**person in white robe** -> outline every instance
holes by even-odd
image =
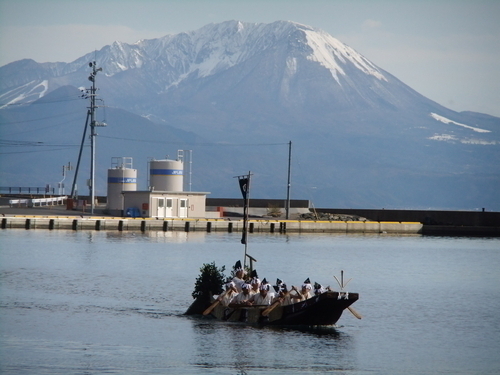
[[[242,287],[242,291],[235,296],[231,302],[231,304],[242,305],[247,305],[248,300],[251,298],[250,289],[251,291],[251,285],[247,283],[243,283]]]
[[[222,302],[220,302],[223,306],[227,307],[238,293],[235,285],[232,281],[226,284],[226,291],[225,293],[218,296],[218,299]]]
[[[259,288],[259,293],[252,296],[248,302],[249,305],[262,306],[267,306],[271,305],[274,299],[274,293],[270,293],[270,285],[266,283],[266,284],[262,283],[262,284]]]
[[[299,292],[294,286],[293,289],[294,289],[296,293],[292,295],[290,295],[292,299],[297,300],[306,300],[313,297],[312,288],[309,278],[307,278],[302,285],[301,289]]]
[[[241,265],[241,261],[237,261],[234,267],[235,273],[235,275],[232,280],[234,283],[239,294],[242,290],[242,287],[245,282],[244,278],[246,273],[244,269]]]
[[[259,288],[261,284],[261,280],[254,276],[250,282],[251,286],[252,286],[251,291],[250,290],[251,295],[258,294],[259,292]]]

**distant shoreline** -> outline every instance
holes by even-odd
[[[14,214],[8,214],[2,213],[1,224],[1,229],[22,229],[29,230],[44,229],[53,230],[57,229],[77,231],[81,230],[110,231],[182,231],[189,232],[193,231],[202,232],[241,232],[243,224],[242,220],[231,218],[207,219],[192,218],[180,219],[127,218],[82,214],[63,215],[55,210],[45,208],[41,210],[37,208],[40,214],[36,215],[27,212]],[[331,221],[309,220],[255,219],[250,219],[249,224],[249,233],[269,233],[273,234],[312,233],[387,235],[419,235],[500,237],[500,226],[464,226],[442,225],[428,225],[418,222],[360,221]]]

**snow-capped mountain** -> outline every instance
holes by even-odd
[[[185,81],[206,78],[229,70],[235,67],[274,53],[278,49],[283,59],[283,66],[281,92],[284,96],[289,92],[288,82],[298,74],[299,62],[303,59],[316,63],[327,69],[338,85],[342,86],[339,76],[347,77],[347,72],[354,67],[361,72],[377,79],[387,81],[380,69],[355,51],[321,30],[315,30],[310,27],[290,22],[277,22],[270,24],[250,24],[234,21],[218,24],[211,24],[193,32],[174,35],[152,40],[143,40],[132,45],[116,42],[95,53],[90,53],[69,64],[59,63],[38,64],[30,60],[23,60],[2,67],[2,83],[0,87],[4,105],[33,100],[34,91],[41,97],[47,92],[68,83],[78,86],[85,83],[85,74],[73,75],[86,69],[89,61],[96,60],[107,77],[112,77],[128,71],[132,75],[134,70],[141,70],[142,85],[153,84],[156,89],[155,94],[161,94],[175,89]],[[45,86],[46,90],[33,90],[41,85]],[[61,77],[67,77],[64,81]]]
[[[198,190],[212,191],[214,196],[235,196],[234,187],[226,185],[232,180],[222,179],[221,170],[231,176],[250,169],[261,176],[260,196],[274,198],[283,194],[286,164],[284,146],[290,139],[294,145],[294,159],[303,169],[295,168],[295,197],[316,200],[317,204],[336,207],[436,207],[467,208],[500,206],[496,190],[500,180],[500,119],[486,115],[454,112],[422,96],[351,48],[323,31],[297,23],[280,21],[269,24],[254,24],[228,20],[219,24],[209,24],[198,30],[130,44],[116,42],[69,63],[37,63],[31,60],[23,60],[0,67],[0,116],[12,119],[14,111],[32,111],[43,106],[21,106],[42,99],[68,85],[77,88],[88,87],[89,62],[94,60],[103,71],[96,77],[100,95],[108,106],[124,109],[163,125],[168,131],[191,132],[203,138],[203,144],[191,144],[184,139],[181,143],[159,147],[155,156],[151,154],[152,145],[140,145],[140,137],[145,133],[137,127],[137,155],[158,157],[181,148],[193,149],[198,157]],[[111,124],[99,132],[111,139],[122,130],[123,124]],[[115,156],[128,153],[117,142],[107,150]],[[214,162],[219,172],[213,174]],[[127,124],[131,132],[135,124]]]

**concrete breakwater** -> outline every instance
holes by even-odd
[[[210,232],[214,231],[241,232],[243,228],[243,220],[211,219],[162,219],[107,217],[44,216],[10,216],[1,218],[1,228],[41,229],[92,230],[137,231],[201,231]],[[421,234],[424,224],[416,222],[385,222],[363,221],[331,221],[267,220],[250,220],[248,229],[250,233],[356,233]]]

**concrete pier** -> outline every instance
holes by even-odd
[[[243,220],[211,219],[162,219],[140,218],[105,217],[45,216],[31,216],[17,215],[1,218],[1,229],[18,228],[29,230],[45,229],[50,230],[62,229],[69,230],[86,230],[147,231],[183,231],[228,232],[241,232],[243,227]],[[422,233],[423,224],[414,222],[390,222],[326,221],[271,220],[249,220],[250,228],[253,233],[357,233],[418,234]]]
[[[287,220],[282,217],[276,218],[259,216],[255,208],[249,224],[249,233],[338,233],[434,235],[441,236],[477,236],[500,237],[500,212],[427,211],[330,209],[332,212],[367,217],[368,221],[332,221],[299,219],[297,214],[292,215],[292,220]],[[59,206],[29,207],[10,207],[0,206],[1,229],[18,228],[29,230],[43,229],[52,230],[62,229],[66,230],[125,231],[170,231],[241,232],[243,223],[241,216],[229,215],[222,217],[208,217],[204,219],[169,219],[114,217],[105,213],[104,205],[97,207],[94,215],[84,211],[70,210]],[[264,214],[266,209],[262,208]]]

